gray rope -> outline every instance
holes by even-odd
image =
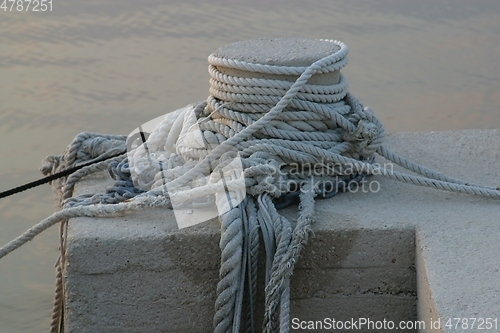
[[[169,202],[165,198],[159,197],[141,196],[143,197],[137,197],[129,202],[110,205],[103,205],[101,204],[95,205],[74,207],[65,209],[55,213],[40,222],[1,248],[0,249],[0,259],[26,243],[45,230],[53,225],[66,219],[78,217],[101,217],[110,216],[131,211],[136,211],[151,207],[167,207]]]
[[[276,307],[269,313],[268,308],[276,306],[281,302],[281,297],[286,296],[282,294],[278,299],[271,299],[270,289],[273,284],[273,276],[278,268],[280,263],[283,259],[290,244],[291,240],[291,227],[289,221],[278,213],[275,208],[270,197],[266,195],[263,198],[264,205],[261,207],[266,210],[273,226],[277,245],[276,250],[272,259],[272,266],[270,272],[269,280],[266,283],[266,299],[265,303],[266,309],[264,323],[264,332],[274,332],[278,326],[278,319],[276,316]],[[290,304],[283,303],[284,309],[283,307],[284,312],[279,311],[282,314],[290,309],[286,307]]]
[[[293,271],[294,266],[300,254],[301,249],[307,242],[308,237],[313,219],[314,211],[314,190],[312,186],[312,181],[306,184],[300,196],[301,202],[299,207],[301,210],[296,227],[294,229],[291,237],[285,237],[281,253],[278,254],[278,250],[273,263],[273,267],[271,277],[269,282],[266,286],[266,293],[264,327],[264,332],[274,332],[274,323],[277,321],[276,314],[281,301],[283,301],[282,307],[280,312],[282,317],[286,318],[287,324],[283,328],[285,332],[289,331],[289,279]],[[286,228],[285,232],[289,233],[289,228]],[[286,220],[281,216],[282,221]],[[281,323],[283,325],[284,319]]]
[[[248,266],[248,262],[250,261],[249,254],[250,256],[248,244],[250,240],[249,235],[249,219],[244,209],[246,205],[245,201],[240,204],[242,211],[242,219],[243,241],[241,263],[241,270],[240,277],[238,280],[239,284],[237,287],[236,293],[235,304],[243,304],[243,300],[245,289],[245,285]],[[241,306],[235,306],[234,311],[233,322],[233,326],[231,332],[240,332],[240,326],[242,322],[242,310],[243,310]]]
[[[478,185],[472,184],[468,182],[453,178],[436,171],[420,165],[406,159],[394,153],[385,147],[381,146],[377,151],[380,155],[404,168],[426,177],[445,182],[484,188],[494,190],[494,188]]]
[[[247,263],[247,282],[248,286],[247,309],[247,319],[245,333],[255,333],[255,313],[257,294],[257,282],[258,264],[259,242],[259,226],[257,220],[257,212],[253,197],[252,199],[246,198],[245,213],[248,220],[248,242],[247,242],[249,257]]]
[[[203,159],[193,168],[183,175],[167,184],[167,188],[172,186],[175,187],[186,183],[195,177],[206,168],[208,163],[214,160],[224,153],[233,146],[238,144],[271,122],[286,107],[299,91],[307,82],[312,75],[323,72],[323,68],[331,66],[336,69],[343,67],[343,62],[340,67],[332,65],[344,58],[347,53],[347,46],[341,42],[336,42],[340,47],[339,51],[315,62],[300,74],[299,78],[295,81],[291,87],[275,106],[270,109],[266,114],[257,121],[243,129],[235,135],[229,138],[216,147]],[[257,70],[264,71],[268,70],[274,74],[281,73],[282,68],[273,68],[278,66],[270,66],[266,65],[258,66],[249,66],[245,63],[241,63],[244,69],[253,68]],[[240,62],[228,60],[228,66],[236,66]],[[213,58],[209,57],[209,61]],[[223,59],[222,63],[226,63]],[[295,72],[292,68],[291,72]],[[287,73],[286,69],[284,72]]]
[[[276,239],[271,216],[269,212],[269,207],[267,199],[266,201],[267,195],[265,193],[258,196],[258,200],[259,208],[257,212],[258,216],[258,220],[262,234],[265,249],[266,257],[265,282],[266,286],[268,284],[271,276],[271,272],[273,259],[275,255],[276,249]]]
[[[214,327],[214,332],[221,333],[232,332],[236,300],[236,294],[241,276],[243,236],[242,227],[242,214],[239,206],[220,216],[221,226],[221,238],[220,242],[221,256],[220,279],[217,288],[217,299],[215,304]]]

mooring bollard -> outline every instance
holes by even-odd
[[[189,159],[209,159],[221,147],[232,140],[242,158],[252,163],[257,182],[246,193],[254,197],[244,201],[249,220],[257,220],[257,211],[270,213],[270,218],[259,218],[259,224],[236,227],[246,230],[246,235],[234,234],[234,220],[227,220],[228,213],[219,211],[222,218],[221,249],[222,260],[217,289],[214,280],[218,262],[202,260],[196,269],[193,264],[197,259],[182,257],[194,253],[214,253],[219,233],[212,230],[213,222],[206,226],[177,231],[171,228],[161,237],[155,232],[155,239],[170,238],[174,235],[186,235],[186,239],[193,237],[187,254],[169,252],[168,260],[164,254],[155,253],[154,257],[178,264],[167,268],[172,290],[196,290],[197,300],[202,300],[198,323],[187,324],[183,317],[164,318],[163,327],[176,331],[209,331],[207,317],[213,308],[205,302],[213,299],[216,289],[214,332],[239,331],[240,324],[258,328],[264,322],[266,332],[277,325],[287,332],[293,323],[290,317],[290,276],[300,253],[296,250],[305,244],[313,210],[311,205],[299,219],[299,225],[293,228],[285,219],[277,223],[272,199],[290,191],[290,182],[295,181],[297,190],[309,181],[311,199],[317,195],[311,192],[320,187],[314,180],[315,175],[323,182],[336,178],[337,193],[339,183],[346,191],[356,182],[353,177],[339,180],[338,176],[360,176],[363,172],[343,172],[350,159],[364,163],[370,161],[384,134],[381,123],[348,92],[346,79],[339,72],[347,63],[347,46],[337,41],[293,38],[274,38],[238,42],[220,48],[209,57],[211,79],[210,96],[206,102],[180,110],[164,119],[152,132],[143,147],[134,148],[129,154],[130,171],[136,184],[149,184],[144,190],[158,190],[159,173],[171,199],[176,195],[168,185],[176,181],[161,169],[174,151]],[[211,287],[202,291],[177,270],[179,263],[187,263],[195,271],[211,272],[202,285]],[[392,309],[402,309],[398,315],[413,318],[415,314],[415,294],[409,291],[404,299],[391,300],[387,304]],[[263,234],[266,263],[261,263],[260,280],[257,284],[257,248],[247,244],[258,237]],[[329,149],[345,156],[344,163],[308,155],[317,148],[324,150]],[[212,237],[211,250],[195,249],[201,242],[195,241],[200,230],[209,230]],[[414,249],[400,244],[403,261],[410,268]],[[407,268],[403,272],[405,290],[414,290],[415,276],[408,278]],[[323,312],[311,311],[299,305],[300,312],[306,317],[317,318]],[[175,313],[176,301],[188,298],[177,295],[164,313]],[[406,239],[407,244],[413,244],[411,231],[405,230],[396,237]],[[264,290],[272,289],[273,284],[282,289],[275,295],[267,292],[257,300],[256,296]],[[304,275],[296,273],[301,285],[306,286],[310,272],[306,269]],[[342,305],[335,310],[339,318],[348,316]],[[245,306],[251,317],[242,315],[243,299],[251,301]],[[302,298],[310,292],[292,285]],[[178,135],[174,139],[159,132],[158,128]],[[223,151],[211,159],[217,159],[228,151]],[[67,321],[71,322],[71,311],[67,311]],[[326,239],[337,236],[325,232]],[[311,258],[318,266],[322,260]],[[190,165],[185,173],[194,173]],[[381,316],[370,310],[373,318]],[[259,163],[265,168],[257,172]],[[287,178],[275,177],[278,172]],[[180,248],[173,240],[173,248]],[[232,258],[242,256],[235,263]],[[96,255],[95,249],[87,255]],[[328,242],[326,253],[332,244]],[[361,308],[357,302],[353,308]],[[159,316],[153,322],[160,322]],[[74,283],[73,288],[82,284]]]

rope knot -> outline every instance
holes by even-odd
[[[344,136],[344,140],[351,142],[356,142],[359,148],[366,148],[373,140],[377,138],[379,133],[376,125],[371,122],[367,120],[360,120],[354,132],[347,132]]]
[[[345,132],[342,137],[346,141],[352,144],[351,154],[355,156],[355,158],[360,157],[363,159],[367,158],[374,154],[377,149],[381,145],[385,130],[382,125],[374,115],[370,108],[366,107],[360,114],[354,114],[351,118],[358,122],[354,130],[349,132]]]
[[[47,156],[42,162],[42,164],[39,170],[41,171],[43,175],[50,175],[56,173],[58,168],[62,161],[62,157],[60,156]]]
[[[270,164],[262,164],[260,165],[256,165],[249,167],[244,170],[244,175],[245,179],[252,179],[251,185],[247,188],[247,192],[251,195],[258,195],[264,193],[268,193],[272,197],[278,197],[283,193],[277,185],[282,184],[281,174],[279,168],[274,165]]]

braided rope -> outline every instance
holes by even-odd
[[[374,174],[417,185],[499,199],[500,191],[452,178],[404,159],[383,147],[384,127],[369,108],[364,108],[348,90],[346,79],[340,73],[338,83],[325,85],[309,84],[308,80],[314,75],[332,73],[346,66],[348,49],[343,42],[324,40],[335,45],[335,52],[306,67],[264,65],[223,58],[214,54],[209,57],[210,95],[206,101],[197,103],[169,114],[157,125],[145,143],[129,149],[126,159],[122,156],[84,168],[70,176],[65,183],[52,184],[63,189],[62,200],[63,208],[0,249],[0,258],[16,249],[50,226],[60,222],[60,257],[57,264],[57,281],[51,332],[63,332],[63,295],[62,273],[64,269],[68,218],[84,216],[92,217],[105,216],[152,207],[170,206],[170,200],[164,196],[166,189],[177,189],[169,194],[175,200],[192,200],[215,192],[221,225],[221,263],[214,319],[214,332],[239,332],[242,321],[242,306],[245,292],[247,296],[245,332],[254,332],[257,282],[257,255],[261,236],[266,254],[264,332],[290,332],[290,276],[309,235],[314,215],[314,198],[318,190],[309,176],[293,174],[291,164],[298,164],[303,166],[319,164],[325,176],[342,175],[342,167],[350,166],[369,174]],[[126,137],[83,132],[75,138],[63,155],[47,157],[41,169],[44,174],[52,174],[84,161],[96,161],[124,149]],[[72,198],[74,186],[82,177],[107,168],[116,184],[103,194],[87,195]],[[278,198],[289,190],[288,184],[302,183],[299,207],[301,211],[297,224],[292,230],[290,222],[277,212],[272,198]],[[224,182],[202,182],[204,176],[217,174],[230,159],[233,151],[238,152],[243,168],[244,179]],[[375,152],[420,176],[385,170],[372,163]],[[273,78],[237,77],[223,73],[222,67],[250,73],[261,73]],[[243,185],[250,196],[241,202],[236,190]]]
[[[242,214],[240,208],[236,207],[220,217],[221,225],[221,238],[220,242],[221,254],[220,280],[217,286],[217,299],[215,305],[214,328],[214,332],[233,332],[233,326],[239,323],[234,322],[234,314],[236,306],[236,295],[239,284],[242,265],[242,249],[243,245]]]
[[[284,288],[283,293],[278,296],[280,297],[273,297],[270,291],[274,286],[274,282],[273,277],[280,268],[279,266],[289,248],[291,241],[291,227],[288,220],[277,212],[272,202],[270,197],[266,195],[263,198],[263,208],[268,212],[276,237],[276,250],[272,263],[269,279],[266,283],[266,287],[265,294],[266,294],[265,305],[264,332],[273,332],[277,326],[278,320],[275,316],[278,304],[281,304],[283,308],[279,311],[286,317],[289,317],[289,286]],[[279,326],[281,327],[283,323],[282,319]]]
[[[247,242],[249,257],[247,261],[247,283],[248,287],[247,310],[246,333],[255,333],[255,311],[257,295],[257,283],[258,263],[259,241],[259,228],[257,218],[257,212],[254,200],[246,200],[245,213],[248,218],[248,235]]]
[[[159,197],[143,196],[139,196],[127,203],[109,204],[100,204],[67,208],[53,214],[8,243],[0,249],[0,258],[1,258],[33,239],[36,236],[53,225],[67,219],[78,217],[99,217],[114,216],[119,213],[123,213],[131,211],[136,211],[151,207],[167,207],[169,202],[165,198]]]

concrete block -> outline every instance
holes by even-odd
[[[417,315],[427,326],[421,332],[469,332],[475,330],[443,327],[447,320],[454,317],[477,318],[498,318],[500,311],[500,275],[498,264],[500,225],[500,203],[496,200],[440,191],[401,183],[375,176],[369,180],[380,182],[380,191],[376,193],[346,193],[327,200],[317,200],[314,232],[297,265],[291,283],[292,310],[291,317],[311,321],[332,318],[346,320],[364,317],[373,320],[417,320]],[[68,232],[68,261],[65,273],[65,294],[66,300],[65,323],[68,332],[211,332],[220,257],[218,220],[212,220],[191,228],[178,230],[171,210],[151,209],[143,212],[109,218],[77,218],[70,221]],[[468,130],[462,131],[419,133],[398,133],[386,137],[386,147],[410,159],[454,177],[485,185],[500,186],[500,130]],[[79,184],[77,192],[103,190],[106,184],[103,173],[87,178]],[[441,320],[442,328],[434,330],[428,326],[431,320]],[[291,219],[297,216],[295,207],[281,211]],[[264,300],[261,293],[259,303]]]

